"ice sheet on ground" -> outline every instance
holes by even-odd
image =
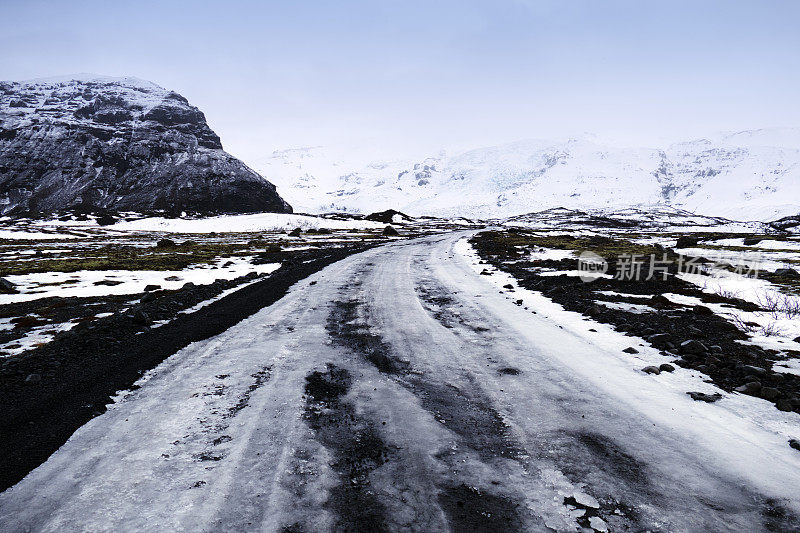
[[[550,350],[564,365],[589,378],[608,394],[620,397],[656,423],[670,427],[683,435],[692,435],[699,446],[706,448],[735,476],[745,475],[778,493],[785,491],[785,485],[778,481],[774,465],[754,465],[749,450],[767,451],[787,466],[797,464],[796,452],[786,445],[789,438],[800,438],[800,415],[778,411],[771,402],[750,396],[726,392],[707,382],[708,376],[697,371],[678,367],[674,372],[653,376],[642,373],[640,368],[672,361],[672,357],[664,356],[641,340],[622,334],[611,327],[567,310],[540,294],[520,287],[512,276],[490,267],[494,275],[481,277],[500,289],[509,282],[515,289],[513,300],[523,300],[518,312],[525,313],[524,308],[536,311],[537,315],[558,325],[559,329],[586,340],[594,348],[586,353],[574,351],[562,355],[557,347]],[[479,272],[487,268],[467,240],[463,238],[456,246],[456,250],[470,260],[474,271]],[[687,390],[721,394],[723,399],[712,404],[692,401],[687,395]],[[638,354],[630,355],[621,351],[635,343]],[[508,320],[513,323],[516,317],[509,316]]]

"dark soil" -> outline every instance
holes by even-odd
[[[304,416],[321,443],[330,451],[334,459],[330,466],[335,470],[340,478],[340,483],[331,489],[326,505],[337,515],[335,531],[360,532],[387,531],[386,510],[370,487],[369,474],[387,461],[390,451],[370,422],[358,414],[345,397],[352,384],[352,375],[345,369],[329,363],[326,370],[312,372],[306,378],[307,403]]]
[[[458,531],[480,533],[491,533],[501,531],[523,531],[525,526],[521,518],[520,504],[504,497],[484,492],[474,487],[462,485],[445,488],[439,495],[439,503],[448,517],[453,531]]]
[[[121,390],[130,388],[141,375],[187,345],[219,334],[281,298],[294,283],[349,255],[367,249],[366,245],[327,250],[309,251],[285,263],[268,277],[206,306],[193,313],[176,315],[177,311],[209,298],[207,291],[218,295],[220,287],[188,287],[178,291],[150,293],[139,303],[126,312],[80,324],[70,331],[59,334],[47,345],[8,359],[0,365],[0,449],[0,491],[10,487],[43,462],[70,437],[72,433],[92,418],[103,412],[111,397]],[[149,323],[169,317],[172,321],[152,330]]]

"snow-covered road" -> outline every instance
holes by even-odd
[[[470,257],[462,253],[464,233],[391,243],[348,258],[299,283],[281,300],[216,337],[187,347],[164,362],[105,413],[84,426],[49,460],[0,497],[0,527],[6,531],[358,531],[391,530],[434,531],[576,531],[583,525],[601,531],[751,531],[796,529],[800,503],[800,454],[717,406],[650,393],[654,378],[644,375],[615,380],[618,355],[542,315],[515,304],[486,277],[477,274]]]

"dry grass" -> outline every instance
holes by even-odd
[[[800,317],[800,297],[771,291],[763,291],[757,295],[757,301],[759,305],[775,319],[779,319],[786,318],[791,319]]]

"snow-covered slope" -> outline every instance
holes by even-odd
[[[632,206],[667,205],[711,215],[739,219],[769,220],[800,213],[800,129],[787,128],[738,132],[674,144],[665,148],[623,147],[587,137],[556,141],[532,140],[449,155],[442,153],[427,158],[366,163],[342,157],[324,146],[277,151],[253,165],[277,184],[288,201],[301,210],[313,212],[343,210],[365,212],[393,208],[415,215],[494,217],[511,216],[559,206],[582,209],[617,209]]]
[[[0,82],[0,212],[4,214],[47,213],[73,208],[147,211],[154,210],[208,212],[251,212],[266,211],[291,212],[291,207],[279,197],[273,185],[223,150],[219,137],[208,126],[202,112],[180,95],[152,83],[134,78],[113,78],[88,75],[34,80],[24,82]]]

